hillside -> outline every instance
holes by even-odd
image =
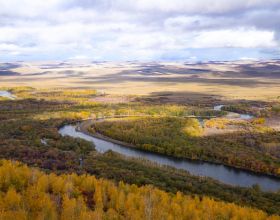
[[[259,219],[280,219],[278,216],[267,216],[264,212],[254,209],[242,207],[229,203],[215,201],[207,197],[186,196],[178,192],[174,195],[150,186],[137,187],[136,185],[129,185],[121,182],[117,185],[110,181],[102,179],[97,179],[93,176],[72,174],[58,176],[52,173],[46,174],[38,170],[17,162],[5,160],[1,160],[0,165],[0,219],[63,219],[67,220],[76,219]]]

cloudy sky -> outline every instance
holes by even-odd
[[[161,0],[0,0],[0,61],[31,60],[52,60],[87,59],[99,61],[106,60],[120,61],[125,60],[173,60],[177,61],[186,60],[192,61],[215,60],[225,60],[255,58],[259,59],[280,58],[280,0]]]

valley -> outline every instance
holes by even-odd
[[[176,65],[177,74],[167,72],[176,67],[157,64],[161,73],[158,79],[153,81],[153,87],[148,81],[149,91],[144,88],[139,79],[134,85],[132,74],[135,70],[129,70],[126,82],[115,82],[112,76],[107,85],[100,83],[79,83],[78,79],[87,78],[84,74],[74,76],[70,74],[68,78],[62,77],[62,81],[52,78],[44,79],[43,75],[37,74],[33,76],[32,86],[28,82],[33,68],[22,69],[17,67],[10,70],[19,74],[9,76],[5,75],[0,87],[0,155],[2,159],[17,161],[40,169],[45,172],[60,175],[75,173],[79,175],[91,174],[99,178],[104,178],[117,183],[122,180],[127,184],[135,184],[139,187],[149,185],[171,193],[181,192],[187,195],[206,197],[219,201],[259,209],[271,215],[279,215],[280,165],[280,150],[279,109],[280,103],[277,83],[278,77],[277,72],[272,76],[273,80],[265,83],[263,76],[257,74],[253,79],[261,82],[251,89],[245,84],[226,84],[224,78],[246,77],[249,81],[253,80],[247,73],[237,75],[225,72],[217,78],[217,74],[200,71],[200,77],[206,78],[214,76],[222,86],[212,94],[210,81],[200,81],[199,90],[203,87],[205,93],[196,91],[193,80],[189,80],[188,69],[181,69]],[[179,73],[182,82],[174,82],[173,86],[164,83],[165,78],[176,78]],[[93,68],[93,67],[60,66],[60,72],[64,74],[72,68]],[[229,68],[227,64],[215,64],[215,68]],[[100,64],[100,74],[108,64]],[[245,96],[234,92],[238,87]],[[141,77],[150,78],[148,70]],[[214,64],[207,64],[208,68],[214,68]],[[54,68],[52,65],[39,68]],[[230,87],[232,93],[226,93]],[[148,64],[154,68],[156,64]],[[52,85],[48,86],[48,79]],[[135,64],[130,64],[127,69]],[[253,91],[245,93],[249,89]]]

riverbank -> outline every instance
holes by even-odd
[[[81,132],[85,134],[99,139],[123,146],[138,149],[133,145],[128,143],[113,139],[107,136],[100,134],[102,133],[94,132],[96,133],[89,132],[89,128],[96,122],[100,122],[105,120],[103,119],[99,119],[95,120],[90,120],[84,121],[77,125],[76,130]]]
[[[231,167],[242,168],[257,173],[267,174],[279,176],[279,163],[275,155],[278,152],[269,152],[264,149],[260,152],[260,144],[268,140],[268,136],[272,140],[278,136],[274,133],[259,133],[257,129],[255,130],[250,129],[251,139],[248,139],[248,132],[244,129],[237,132],[215,135],[205,136],[197,122],[193,120],[181,118],[175,118],[163,117],[159,118],[152,117],[150,118],[124,120],[107,120],[101,123],[96,123],[94,127],[94,132],[96,131],[105,136],[118,140],[132,144],[137,144],[138,148],[179,158],[188,158],[194,160],[208,161],[221,164],[225,164]],[[248,126],[255,126],[251,122],[240,122],[244,125],[248,123]]]
[[[137,157],[141,157],[152,160],[156,159],[160,163],[164,162],[165,163],[179,169],[186,169],[188,172],[190,168],[194,172],[201,172],[198,175],[206,176],[215,178],[223,182],[227,181],[231,181],[236,182],[237,186],[238,181],[241,181],[241,183],[248,187],[258,183],[257,178],[260,182],[273,181],[264,187],[267,187],[269,184],[268,190],[275,187],[276,192],[279,188],[279,178],[274,177],[266,174],[253,172],[249,170],[238,168],[231,166],[224,165],[220,163],[214,163],[206,161],[196,160],[183,159],[171,157],[163,154],[159,154],[148,151],[141,150],[130,144],[125,143],[121,141],[118,141],[100,134],[94,134],[90,133],[87,129],[94,123],[94,120],[90,120],[81,123],[78,127],[73,127],[74,131],[69,130],[62,133],[68,135],[85,139],[89,141],[94,141],[96,146],[96,141],[99,140],[97,144],[99,148],[98,150],[102,149],[101,152],[105,152],[110,149],[119,153],[123,154],[127,156]],[[73,134],[75,130],[82,133]],[[104,145],[111,145],[105,147],[106,150],[103,149]],[[218,179],[222,177],[221,176],[227,179]],[[186,168],[182,167],[185,163]],[[191,172],[192,174],[197,175],[197,174]],[[258,184],[262,187],[263,188],[262,184]]]

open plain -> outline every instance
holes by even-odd
[[[271,60],[269,61],[247,61],[225,62],[191,63],[162,63],[152,62],[148,63],[130,62],[119,63],[107,62],[90,62],[86,61],[74,62],[30,62],[4,63],[0,64],[1,87],[18,86],[30,86],[40,88],[94,88],[105,94],[142,95],[150,96],[154,99],[161,99],[166,102],[184,102],[195,99],[207,100],[209,96],[219,99],[232,100],[275,100],[279,97],[280,85],[280,60]]]

